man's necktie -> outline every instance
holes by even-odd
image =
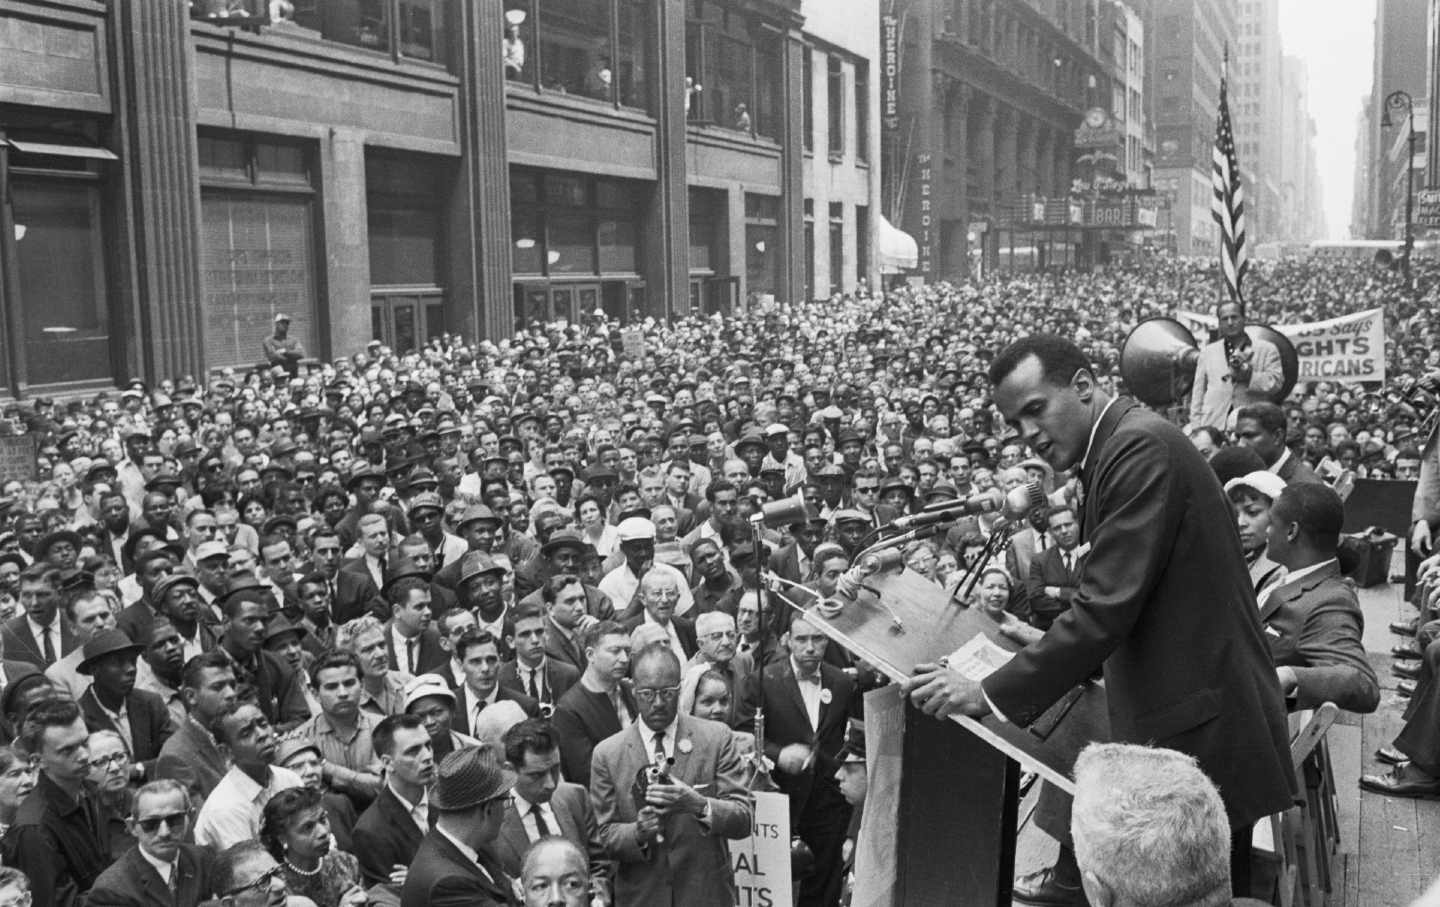
[[[416,673],[416,654],[417,638],[412,638],[406,641],[408,670],[412,675]]]
[[[44,658],[47,665],[53,664],[56,659],[56,655],[52,640],[52,627],[43,627],[41,631]]]
[[[668,757],[664,745],[665,730],[655,731],[654,740],[654,760],[655,764],[663,767],[667,761]]]
[[[537,803],[532,805],[531,813],[533,817],[538,837],[543,838],[549,836],[551,832],[544,818],[541,804]]]
[[[538,677],[538,669],[531,669],[529,672],[529,695],[538,702],[541,698],[539,688]]]

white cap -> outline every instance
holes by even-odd
[[[770,436],[784,435],[788,434],[788,427],[782,423],[771,423],[765,430],[765,435]]]
[[[195,561],[198,563],[213,557],[222,555],[228,556],[229,550],[228,546],[223,542],[215,540],[208,540],[197,546],[195,550]]]
[[[1234,488],[1249,488],[1268,498],[1274,503],[1286,487],[1286,481],[1276,474],[1265,470],[1256,470],[1242,477],[1232,479],[1225,483],[1224,490],[1228,495]]]
[[[630,517],[620,522],[617,527],[618,536],[620,541],[645,540],[654,540],[656,533],[655,524],[650,520],[643,517]]]
[[[403,704],[402,709],[408,711],[410,706],[421,699],[431,696],[439,696],[448,700],[453,709],[456,697],[441,676],[434,674],[421,674],[410,679],[402,688]]]

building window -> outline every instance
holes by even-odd
[[[843,292],[844,274],[844,204],[837,202],[829,204],[829,253],[830,267],[829,272],[831,294]]]
[[[832,156],[843,155],[845,147],[845,108],[844,75],[842,59],[831,54],[827,59],[828,142],[828,150]]]
[[[855,207],[856,265],[855,273],[857,288],[867,277],[870,255],[870,239],[869,235],[870,227],[868,211],[868,206],[858,205]]]
[[[516,275],[564,276],[569,275],[632,275],[637,272],[640,252],[639,238],[644,191],[642,184],[623,180],[597,178],[579,174],[535,171],[517,168],[511,174],[512,269]]]
[[[259,343],[272,332],[274,315],[281,313],[291,316],[290,334],[313,356],[323,355],[317,318],[318,298],[314,251],[316,247],[312,156],[309,144],[276,139],[213,133],[200,135],[199,149],[202,213],[202,254],[205,290],[205,361],[210,368],[247,365],[263,360]]]
[[[808,301],[814,298],[813,293],[815,286],[815,250],[814,204],[813,199],[805,198],[803,204],[804,264],[804,275],[803,298]]]
[[[856,148],[856,160],[864,162],[869,160],[869,124],[870,98],[868,64],[866,61],[856,61],[854,64],[855,80],[854,94],[855,98]]]
[[[689,193],[689,269],[692,274],[711,275],[722,269],[723,249],[722,243],[727,235],[725,227],[727,220],[727,199],[724,191],[690,188]]]
[[[808,46],[803,53],[803,109],[804,113],[803,140],[803,146],[805,151],[813,151],[815,123],[814,110],[814,91],[813,52]]]
[[[273,19],[278,15],[297,26],[317,31],[323,39],[414,59],[446,64],[448,60],[447,44],[451,25],[447,16],[448,0],[293,0],[293,15],[284,16],[284,4],[270,4]]]
[[[779,252],[778,244],[780,203],[777,197],[756,195],[747,193],[745,197],[746,220],[747,278],[747,296],[752,300],[761,295],[774,295],[777,287]]]
[[[505,78],[545,90],[643,110],[649,110],[647,33],[650,13],[646,0],[505,0],[503,34]]]
[[[686,28],[686,81],[699,86],[698,101],[690,104],[690,119],[696,121],[772,138],[779,136],[783,114],[780,103],[783,44],[777,33],[714,0],[696,0],[690,5]]]
[[[439,167],[418,157],[371,153],[366,158],[367,207],[373,337],[401,353],[416,349],[428,341],[440,337],[445,328],[444,307],[440,174]]]

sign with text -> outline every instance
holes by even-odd
[[[789,907],[793,903],[792,894],[789,800],[785,794],[774,792],[757,792],[753,794],[755,802],[753,832],[749,838],[729,842],[731,860],[738,897],[738,907]]]
[[[928,282],[934,279],[933,264],[933,252],[936,221],[932,197],[933,185],[933,156],[929,153],[920,153],[916,159],[917,169],[919,208],[919,221],[920,229],[917,236],[918,254],[917,267]]]
[[[32,434],[0,436],[0,482],[14,479],[33,480],[37,478],[36,457],[38,450],[38,435]]]
[[[899,54],[899,23],[897,17],[890,15],[881,15],[881,81],[880,85],[881,109],[881,122],[884,130],[892,131],[898,128],[899,122],[898,87],[900,61]]]
[[[1343,383],[1381,382],[1385,380],[1385,343],[1383,309],[1377,308],[1324,321],[1293,325],[1272,325],[1275,329],[1291,340],[1296,349],[1299,367],[1298,383],[1329,381]],[[1201,327],[1213,336],[1216,322],[1213,316],[1200,313],[1176,312],[1176,318],[1192,330]]]
[[[1413,222],[1416,226],[1421,227],[1433,228],[1440,227],[1440,189],[1425,189],[1416,192]]]
[[[642,329],[636,327],[621,329],[621,337],[622,347],[627,358],[632,359],[642,358],[645,354],[646,344],[644,333]]]

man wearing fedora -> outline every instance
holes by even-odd
[[[107,730],[117,732],[124,742],[138,779],[154,778],[155,764],[163,745],[175,730],[165,703],[157,694],[135,689],[136,663],[145,646],[134,642],[119,629],[107,629],[98,633],[84,644],[84,658],[77,667],[77,672],[91,677],[92,683],[78,701],[88,729],[92,732]]]
[[[636,907],[681,904],[691,907],[733,907],[737,902],[727,839],[743,839],[752,833],[753,799],[745,787],[741,757],[725,724],[679,714],[681,662],[668,647],[656,644],[644,649],[634,660],[635,695],[641,720],[601,742],[594,750],[589,784],[601,838],[609,855],[616,860],[615,902]],[[637,779],[647,767],[664,773],[640,792]]]
[[[423,839],[408,872],[401,894],[401,907],[484,907],[488,905],[518,905],[511,879],[505,874],[493,849],[516,776],[504,764],[494,747],[486,744],[453,752],[440,765],[430,797],[430,808],[437,813],[436,823]]]

